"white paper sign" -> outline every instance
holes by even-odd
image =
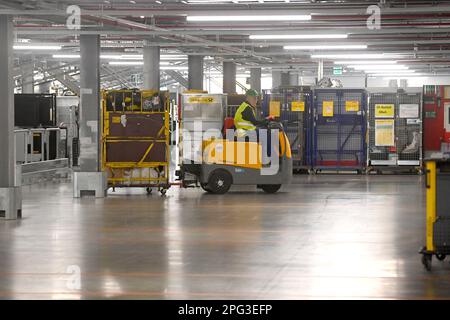
[[[419,105],[417,104],[400,104],[400,110],[399,114],[400,118],[419,118]]]

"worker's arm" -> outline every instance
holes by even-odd
[[[242,118],[247,121],[251,122],[253,125],[257,126],[261,126],[267,124],[267,121],[265,120],[261,120],[261,121],[256,119],[250,107],[246,107],[242,113]]]

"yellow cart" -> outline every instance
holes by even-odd
[[[169,93],[149,90],[113,90],[103,92],[102,97],[102,167],[108,176],[108,186],[112,188],[121,187],[145,187],[149,194],[153,188],[157,188],[163,196],[169,187],[170,139],[170,100]]]
[[[426,270],[430,271],[432,264],[432,257],[434,256],[440,261],[445,260],[446,256],[450,254],[450,202],[447,197],[450,193],[450,158],[441,158],[439,159],[430,159],[426,160],[426,246],[420,252],[422,255],[422,262]]]

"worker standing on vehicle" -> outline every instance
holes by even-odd
[[[253,89],[246,90],[246,101],[241,104],[237,110],[234,118],[234,122],[236,129],[236,135],[239,137],[243,137],[247,135],[248,131],[256,131],[257,127],[259,127],[267,125],[267,119],[261,120],[256,120],[256,108],[258,100],[259,95],[257,91]]]

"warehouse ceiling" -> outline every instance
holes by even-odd
[[[450,1],[341,1],[261,0],[191,0],[129,1],[125,0],[15,1],[0,0],[0,12],[14,15],[16,38],[18,44],[57,46],[57,49],[15,51],[19,77],[24,65],[32,64],[43,73],[40,81],[48,81],[62,75],[72,81],[77,79],[78,68],[79,34],[100,34],[102,42],[102,64],[103,84],[107,87],[134,85],[130,81],[130,75],[138,72],[136,66],[112,64],[110,60],[117,60],[114,55],[121,56],[120,61],[135,61],[140,59],[144,42],[161,47],[167,65],[180,67],[180,71],[174,70],[164,73],[164,80],[167,84],[181,82],[185,76],[186,54],[207,56],[206,67],[212,74],[221,73],[221,61],[236,61],[242,73],[252,67],[263,66],[263,73],[273,70],[289,70],[305,75],[315,75],[319,61],[323,59],[326,73],[334,66],[342,65],[347,75],[370,73],[351,67],[351,61],[366,61],[372,59],[399,67],[391,70],[410,70],[411,74],[424,76],[437,75],[450,75]],[[68,29],[66,23],[68,16],[66,8],[71,5],[78,5],[82,11],[81,29]],[[375,28],[376,19],[371,16],[373,4],[381,8],[381,28]]]

